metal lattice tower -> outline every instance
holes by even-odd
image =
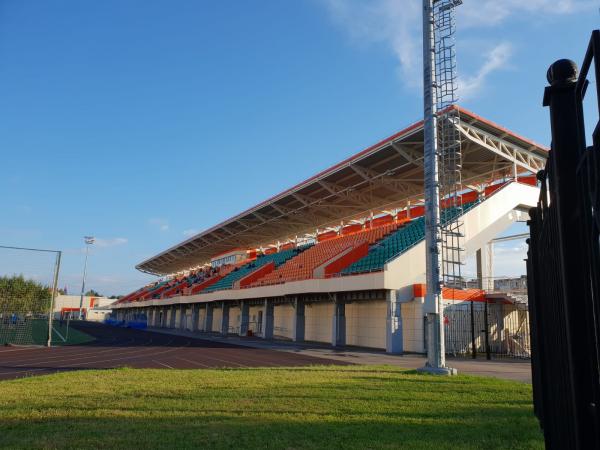
[[[438,118],[437,122],[438,166],[439,176],[441,259],[440,264],[440,281],[444,287],[462,288],[462,270],[464,249],[462,245],[463,231],[462,215],[463,211],[462,199],[460,195],[462,188],[462,161],[461,140],[458,128],[460,118],[458,110],[452,107],[458,102],[455,39],[455,8],[461,4],[463,0],[434,0],[433,5],[433,27],[436,104]]]
[[[447,367],[445,362],[442,285],[455,286],[460,280],[461,250],[461,227],[457,217],[462,208],[459,195],[461,188],[461,157],[460,139],[456,127],[459,115],[453,106],[457,99],[456,72],[454,41],[454,8],[461,4],[462,0],[423,0],[423,59],[424,115],[424,172],[425,206],[426,280],[426,292],[424,310],[426,317],[427,347],[427,362],[424,371],[442,374],[456,373],[453,369]]]

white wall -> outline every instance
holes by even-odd
[[[60,312],[64,308],[79,308],[81,299],[80,295],[57,295],[55,299],[54,308],[53,312]],[[116,300],[105,297],[96,297],[84,296],[83,299],[82,307],[89,311],[92,299],[95,307],[102,308],[112,304],[116,301]]]
[[[274,305],[274,337],[283,337],[287,338],[292,339],[293,335],[293,323],[295,311],[291,304],[284,304],[280,305]]]
[[[331,343],[332,339],[332,323],[334,307],[333,303],[326,302],[328,303],[312,303],[306,304],[305,311],[305,340],[308,341]]]
[[[221,332],[222,310],[220,306],[218,306],[213,309],[213,316],[212,327],[210,331],[217,332]]]
[[[198,316],[198,325],[197,323],[198,328],[196,329],[204,331],[204,323],[206,315],[206,309],[207,308],[204,307],[200,308]]]
[[[192,331],[193,329],[192,313],[193,314],[192,308],[191,306],[186,308],[185,313],[185,329],[188,331]]]
[[[403,330],[402,334],[403,338],[403,350],[407,352],[425,353],[424,342],[424,315],[423,308],[424,302],[423,298],[416,298],[412,301],[401,304],[402,324]]]
[[[95,321],[99,322],[103,321],[110,315],[111,311],[112,310],[90,310],[87,315],[86,320],[91,321]]]
[[[385,300],[380,300],[376,301],[363,301],[350,303],[345,305],[346,325],[346,344],[349,345],[385,349],[386,343],[386,323],[387,305]]]
[[[239,333],[239,329],[241,321],[241,311],[240,307],[231,307],[229,311],[229,326],[232,332],[237,333]]]
[[[264,306],[249,306],[249,323],[250,321],[249,327],[253,332],[254,334],[258,334],[262,335],[262,330],[258,328],[259,324],[257,323],[260,311],[263,311],[263,317],[262,321],[263,321],[262,325],[264,328],[265,315],[264,310]]]

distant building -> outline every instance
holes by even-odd
[[[494,291],[504,292],[527,291],[527,279],[526,275],[523,275],[519,277],[507,277],[497,278],[493,280],[494,284]],[[465,282],[465,287],[468,288],[478,289],[480,287],[478,279],[470,279]]]
[[[527,279],[526,275],[523,275],[519,277],[507,278],[502,278],[494,279],[494,290],[497,291],[509,292],[516,291],[527,291]]]
[[[84,296],[82,305],[83,315],[91,320],[103,320],[105,315],[110,313],[111,310],[109,306],[117,300],[103,297]],[[59,295],[55,298],[54,311],[55,318],[67,318],[70,313],[71,318],[78,317],[81,297],[80,295]]]

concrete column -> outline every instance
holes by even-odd
[[[294,312],[293,327],[292,334],[294,342],[301,342],[305,340],[305,304],[303,300],[296,298],[294,301]]]
[[[272,339],[274,330],[274,303],[266,298],[264,302],[263,323],[263,328],[262,333],[264,339]]]
[[[206,303],[206,312],[204,320],[203,329],[204,332],[212,332],[213,314],[214,304],[212,303]]]
[[[169,317],[168,312],[168,308],[166,307],[165,306],[162,310],[162,317],[161,328],[167,328],[168,326],[168,321]]]
[[[333,320],[332,327],[332,347],[341,347],[345,346],[346,342],[346,329],[345,308],[345,304],[340,302],[338,304],[337,299],[334,304],[334,311],[332,319]]]
[[[477,275],[479,288],[490,292],[494,290],[493,269],[493,246],[492,242],[488,242],[487,244],[476,252]]]
[[[200,305],[198,304],[193,304],[192,307],[191,322],[192,320],[191,328],[192,332],[197,332],[198,330],[199,313]]]
[[[222,304],[222,313],[221,330],[221,334],[225,336],[228,334],[229,328],[229,311],[230,307],[228,303],[223,301]]]
[[[388,290],[386,294],[387,311],[386,324],[386,352],[393,354],[403,354],[403,333],[402,324],[401,303],[397,300],[396,292],[392,290]]]
[[[246,301],[242,301],[240,305],[240,330],[239,332],[240,336],[246,336],[248,331],[249,325],[249,303]]]

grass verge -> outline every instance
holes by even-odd
[[[490,378],[466,376],[440,377],[417,374],[391,367],[352,366],[348,367],[323,366],[303,368],[191,370],[119,369],[101,371],[91,370],[0,382],[0,422],[2,426],[0,445],[11,448],[166,448],[283,448],[287,449],[332,448],[364,449],[369,448],[543,448],[543,439],[532,413],[531,385]]]

